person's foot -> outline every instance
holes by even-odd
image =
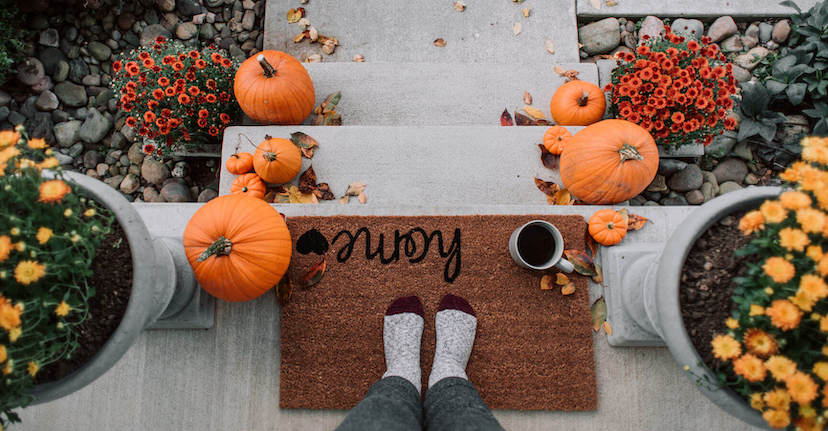
[[[460,297],[449,294],[442,298],[436,314],[436,350],[431,373],[427,385],[431,387],[441,380],[448,377],[456,377],[468,379],[465,370],[474,342],[477,321],[476,316],[472,308],[466,300]]]
[[[420,393],[422,384],[420,361],[421,341],[424,323],[424,313],[421,300],[416,296],[400,297],[392,302],[385,313],[383,337],[387,371],[383,374],[383,378],[391,376],[399,376],[411,382]]]

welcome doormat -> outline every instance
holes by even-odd
[[[295,285],[291,300],[281,311],[281,342],[280,408],[349,409],[355,406],[385,370],[382,335],[384,310],[397,297],[416,294],[422,299],[426,315],[421,358],[425,391],[435,344],[434,317],[440,298],[448,292],[466,298],[478,315],[477,335],[466,373],[490,408],[521,410],[593,410],[598,407],[588,286],[586,278],[572,274],[577,292],[563,297],[558,289],[540,291],[541,273],[517,267],[508,254],[508,240],[513,230],[532,219],[543,219],[556,225],[563,235],[567,249],[585,249],[585,224],[581,216],[520,216],[320,217],[290,217],[287,221],[295,244],[289,275],[296,283],[312,268],[324,258],[327,268],[320,282],[305,290]]]

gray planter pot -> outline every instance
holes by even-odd
[[[192,279],[191,271],[179,243],[178,248],[167,240],[153,239],[139,214],[122,195],[104,183],[82,174],[71,172],[64,172],[65,178],[78,185],[90,197],[109,208],[114,214],[126,235],[132,256],[133,274],[131,295],[124,315],[117,329],[96,355],[83,366],[60,380],[34,386],[30,392],[34,397],[33,404],[51,401],[67,395],[86,386],[110,369],[126,352],[144,329],[164,314],[173,313],[193,295],[194,285],[180,282],[188,271]]]
[[[680,310],[679,292],[681,271],[687,256],[696,240],[714,223],[731,213],[758,207],[764,200],[778,196],[782,189],[778,187],[750,187],[721,196],[712,200],[695,210],[681,227],[675,231],[668,241],[660,259],[653,292],[644,294],[650,297],[654,296],[654,312],[647,312],[654,327],[666,344],[674,358],[681,367],[688,366],[687,376],[695,383],[704,395],[730,414],[754,426],[769,429],[759,412],[753,409],[737,394],[729,389],[717,387],[717,379],[710,369],[704,365],[690,339],[682,318]]]

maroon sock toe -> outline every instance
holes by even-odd
[[[475,312],[467,301],[463,298],[455,295],[447,294],[441,300],[438,308],[438,312],[443,310],[452,309],[461,311],[473,316],[476,316]]]
[[[424,312],[421,300],[416,296],[408,296],[406,297],[401,297],[393,301],[388,308],[385,315],[391,315],[403,313],[415,313],[424,318]]]

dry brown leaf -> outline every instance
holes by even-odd
[[[294,37],[293,40],[294,43],[298,43],[302,41],[306,37],[308,32],[307,31],[303,31],[303,32]]]
[[[551,40],[547,40],[544,45],[546,50],[549,54],[555,54],[554,42]]]
[[[540,289],[543,290],[551,290],[553,287],[554,280],[552,275],[545,275],[541,277],[540,285]]]
[[[562,273],[557,273],[556,278],[556,284],[561,286],[565,285],[570,282],[569,277]]]
[[[361,204],[366,204],[367,202],[367,197],[365,193],[363,192],[358,195],[357,198]]]
[[[526,105],[530,105],[533,103],[533,99],[531,94],[527,91],[524,91],[524,95],[523,98],[524,102]]]
[[[316,187],[317,181],[317,177],[314,170],[312,166],[310,166],[305,172],[300,175],[298,189],[300,193],[307,194],[313,193]]]
[[[589,0],[590,5],[595,9],[596,9],[600,10],[602,6],[602,0]]]
[[[550,197],[554,197],[556,193],[560,190],[560,186],[554,182],[546,181],[540,179],[535,176],[534,180],[536,187],[545,194]]]
[[[575,287],[574,283],[570,282],[565,285],[561,287],[561,294],[565,296],[573,294],[575,291]]]
[[[523,107],[523,110],[533,118],[536,119],[544,119],[546,118],[544,113],[540,109],[530,106],[527,105]]]
[[[291,185],[288,189],[290,203],[313,204],[318,204],[318,198],[312,193],[302,193],[297,186]]]
[[[307,4],[309,0],[300,0],[300,3],[303,4]]]
[[[455,1],[453,5],[454,9],[458,12],[462,12],[465,10],[466,6],[463,2],[459,1]]]
[[[503,113],[501,115],[500,120],[501,126],[513,126],[514,124],[513,120],[508,110],[509,109],[504,109]]]
[[[556,155],[549,152],[543,144],[537,144],[541,152],[541,159],[542,163],[545,167],[549,169],[554,170],[558,168],[560,159],[560,155]],[[553,204],[553,201],[549,201],[550,204]]]
[[[276,289],[277,291],[277,296],[279,304],[283,307],[288,303],[292,295],[293,287],[293,283],[286,274],[279,282]]]
[[[289,24],[290,23],[295,23],[299,21],[304,15],[304,8],[300,8],[296,9],[291,8],[291,9],[287,11],[286,16]]]
[[[321,49],[324,54],[331,55],[334,53],[335,48],[337,44],[331,39],[327,39],[323,44]]]
[[[598,332],[606,320],[607,312],[607,308],[605,300],[602,296],[594,302],[591,306],[591,315],[594,332]]]
[[[446,45],[446,41],[442,38],[438,38],[433,41],[433,45],[437,47],[445,47]]]
[[[311,26],[308,29],[308,35],[309,39],[313,42],[317,41],[319,36],[318,31],[315,27]]]
[[[316,284],[321,280],[325,273],[326,269],[326,261],[324,255],[322,260],[318,263],[311,267],[309,271],[303,276],[302,281],[302,288],[306,289]]]
[[[364,56],[360,54],[355,54],[352,60],[355,62],[364,62],[365,60]]]
[[[348,195],[344,195],[346,196],[342,196],[339,200],[340,205],[341,204],[345,204],[349,203],[349,199],[350,199]]]
[[[562,76],[566,73],[566,69],[564,69],[561,67],[556,65],[553,69],[555,73]]]
[[[648,221],[648,219],[642,216],[635,214],[629,214],[627,222],[627,230],[633,230],[637,231],[644,227],[644,226]]]
[[[303,30],[310,25],[310,21],[306,18],[301,18],[297,23],[297,25],[301,27]]]
[[[513,34],[516,36],[520,34],[522,30],[522,24],[518,22],[515,22],[513,25]]]
[[[358,182],[355,182],[350,184],[349,185],[345,193],[345,196],[357,196],[365,191],[366,184]]]
[[[523,8],[522,12],[524,17],[529,17],[531,12],[531,9],[529,8]]]
[[[560,189],[555,195],[555,205],[572,205],[574,202],[569,191],[565,189]]]
[[[529,116],[525,115],[520,112],[515,112],[515,121],[517,126],[530,126],[537,125],[537,122]]]
[[[606,0],[605,4],[609,7],[613,7],[617,5],[619,3],[615,0]]]
[[[609,322],[605,320],[602,324],[602,327],[607,335],[612,335],[612,328]]]
[[[594,265],[596,274],[592,278],[594,282],[598,284],[602,284],[603,280],[603,274],[601,265],[597,262],[594,262]]]
[[[319,54],[315,53],[310,55],[305,58],[305,62],[310,63],[321,62],[323,57]]]

